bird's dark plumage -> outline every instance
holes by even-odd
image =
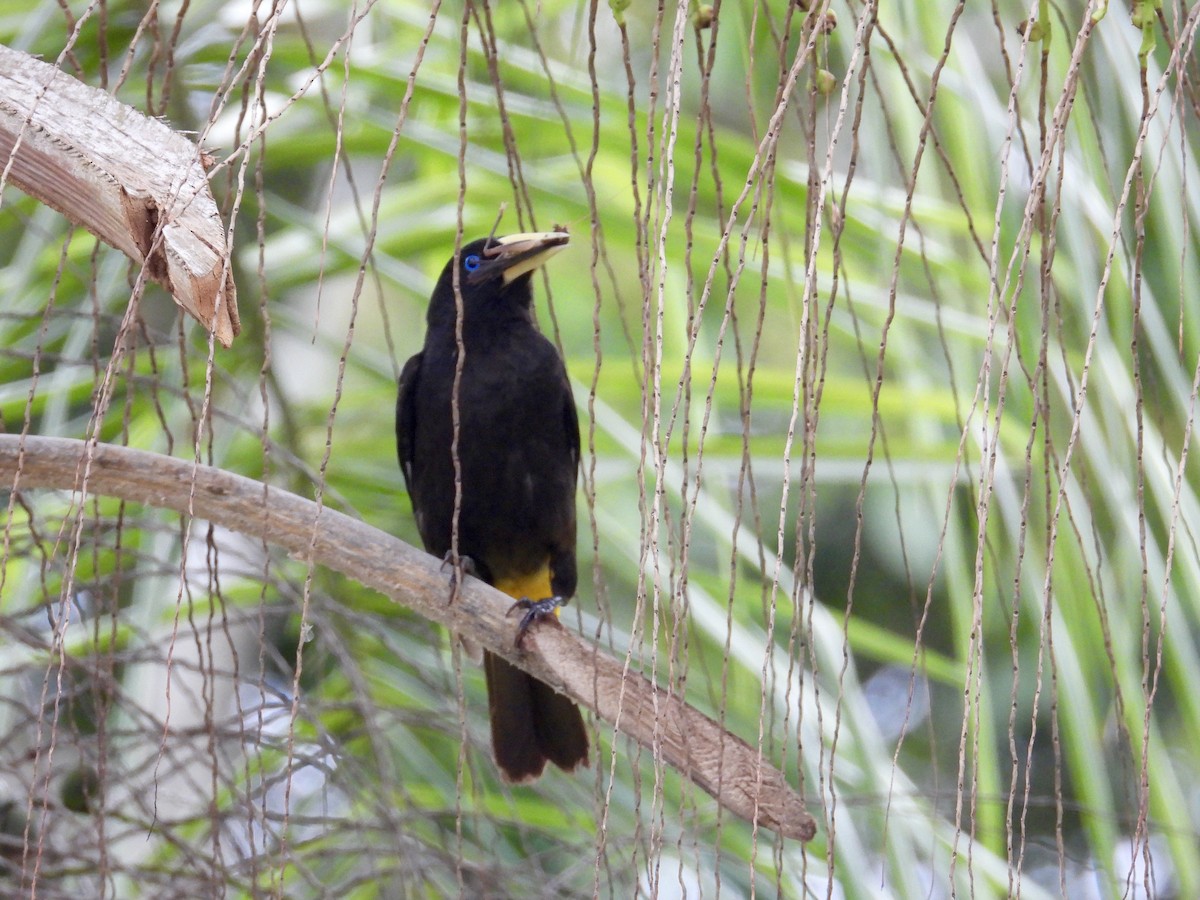
[[[564,232],[477,240],[463,246],[458,258],[464,359],[457,399],[459,414],[458,455],[462,482],[457,553],[472,560],[474,574],[516,598],[570,598],[577,588],[575,495],[580,451],[578,420],[561,356],[533,324],[531,273],[569,240]],[[424,349],[406,362],[400,378],[396,417],[397,451],[425,550],[442,558],[450,552],[455,498],[452,403],[457,353],[453,257],[442,272],[429,304]],[[572,701],[492,653],[485,653],[493,747],[498,765],[509,781],[528,781],[541,775],[546,759],[569,771],[588,759],[588,742],[581,714]]]

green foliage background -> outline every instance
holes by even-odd
[[[98,498],[77,506],[54,492],[10,494],[0,609],[0,769],[4,776],[1,877],[37,896],[749,895],[816,896],[1195,896],[1200,890],[1198,475],[1189,457],[1197,392],[1197,224],[1195,8],[1169,7],[1135,28],[1126,5],[1036,4],[1034,29],[1022,4],[894,4],[830,3],[838,27],[818,33],[819,3],[714,3],[714,27],[696,30],[694,7],[625,9],[580,2],[291,4],[280,8],[197,0],[188,4],[0,2],[0,38],[196,135],[217,160],[211,182],[231,226],[243,332],[231,350],[214,350],[157,286],[140,298],[136,332],[116,341],[136,274],[123,257],[8,187],[0,217],[0,410],[6,431],[108,440],[209,463],[313,497],[417,543],[394,454],[391,415],[398,366],[421,345],[425,300],[458,235],[513,231],[569,226],[574,239],[538,287],[540,322],[561,346],[577,390],[587,449],[581,495],[581,593],[565,619],[718,718],[788,771],[821,824],[807,847],[750,828],[600,722],[593,770],[514,789],[499,784],[489,756],[482,678],[433,627],[343,578],[199,523]],[[97,415],[98,386],[112,376],[112,402]]]

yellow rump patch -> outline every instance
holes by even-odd
[[[540,600],[553,596],[550,579],[550,570],[548,564],[537,571],[526,575],[496,580],[493,586],[515,599],[527,598],[533,600]],[[557,608],[554,614],[558,614]]]

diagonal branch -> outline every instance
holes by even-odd
[[[204,153],[184,135],[120,102],[102,90],[85,85],[54,66],[0,44],[0,189],[9,181],[146,267],[146,275],[166,287],[179,305],[213,332],[222,345],[229,348],[240,327],[224,227],[204,170]]]
[[[817,828],[800,795],[788,785],[782,773],[761,759],[756,750],[677,697],[659,689],[638,673],[624,671],[624,663],[564,628],[543,625],[529,633],[520,652],[513,645],[514,622],[504,617],[512,599],[482,582],[468,577],[455,604],[446,603],[446,578],[437,559],[365,523],[285,491],[225,471],[154,453],[104,444],[90,445],[73,439],[0,434],[0,478],[18,488],[77,490],[86,482],[87,491],[192,515],[266,541],[352,578],[502,656],[566,694],[647,747],[737,815],[787,837],[810,840]]]

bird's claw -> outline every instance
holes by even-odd
[[[452,570],[449,579],[451,602],[457,597],[463,576],[466,575],[476,577],[477,573],[476,567],[472,558],[468,556],[462,555],[455,557],[451,551],[447,551],[443,559],[441,569],[443,573],[448,567]]]
[[[518,625],[515,641],[515,646],[520,649],[524,636],[533,623],[554,614],[562,606],[566,604],[567,600],[559,595],[538,600],[532,600],[526,597],[518,600],[510,607],[506,615],[511,615],[514,610],[520,609],[525,611]]]

